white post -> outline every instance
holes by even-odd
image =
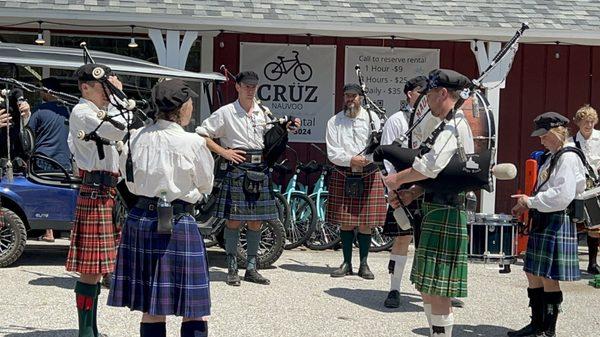
[[[214,52],[214,38],[218,34],[214,32],[203,32],[201,35],[201,72],[213,72]],[[200,122],[209,116],[211,112],[203,89],[201,95],[200,118]]]
[[[498,140],[499,111],[500,99],[500,90],[505,87],[505,80],[504,75],[508,72],[504,69],[509,65],[505,63],[500,64],[483,79],[482,84],[491,89],[486,90],[486,96],[490,104],[490,108],[492,111],[495,123],[496,144],[497,150],[499,145]],[[480,41],[475,42],[471,42],[471,50],[475,55],[480,73],[484,71],[490,64],[493,58],[501,48],[500,42],[489,42],[485,43]],[[481,191],[480,212],[490,214],[495,213],[495,205],[496,193],[495,195],[496,182],[494,177],[493,186],[494,192]],[[497,156],[497,151],[494,155]]]
[[[192,45],[199,33],[195,31],[186,31],[184,35],[183,41],[180,41],[180,31],[167,30],[166,41],[163,37],[161,30],[157,29],[149,29],[148,34],[154,45],[157,53],[159,64],[173,68],[180,69],[185,69],[187,58]]]

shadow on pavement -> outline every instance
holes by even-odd
[[[324,292],[329,295],[344,299],[355,304],[369,309],[381,312],[387,312],[391,313],[396,312],[418,312],[423,311],[422,306],[413,303],[421,303],[421,298],[413,294],[405,293],[401,293],[400,298],[400,307],[393,309],[387,308],[382,305],[387,296],[388,292],[386,291],[367,289],[332,288]]]
[[[298,264],[285,264],[279,265],[279,268],[290,271],[294,272],[309,273],[329,275],[336,267],[322,266],[317,266],[307,265],[297,260]]]
[[[506,336],[507,332],[512,330],[505,327],[488,325],[454,325],[452,332],[452,336],[457,337],[495,337]],[[429,336],[429,328],[419,328],[411,331],[415,334],[422,336]]]
[[[6,328],[0,328],[0,334],[5,337],[76,337],[78,333],[78,330],[74,329],[48,330],[40,330],[39,328],[18,326],[9,326]]]
[[[28,243],[21,257],[13,264],[7,268],[13,268],[21,266],[56,266],[65,264],[69,248],[69,245],[59,244],[30,244]]]
[[[78,277],[74,275],[70,276],[55,276],[39,273],[28,271],[25,272],[41,276],[28,282],[30,285],[39,286],[52,286],[70,290],[75,288],[75,284],[78,279]]]

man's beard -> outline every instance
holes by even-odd
[[[353,118],[357,117],[360,112],[360,106],[353,103],[349,103],[351,104],[347,104],[346,107],[345,112],[348,117]]]

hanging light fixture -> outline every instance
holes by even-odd
[[[138,45],[135,40],[134,34],[134,30],[135,26],[133,25],[131,25],[131,32],[130,43],[128,45],[129,48],[137,48],[138,46]]]
[[[307,38],[306,49],[309,50],[310,50],[310,46],[312,41],[311,34],[309,33],[306,34]]]
[[[394,35],[391,36],[390,49],[392,51],[394,51],[394,47],[395,37]]]
[[[43,38],[43,34],[42,25],[43,21],[38,21],[39,28],[38,31],[37,40],[36,38],[35,43],[39,45],[43,45],[45,44],[45,40]]]
[[[555,44],[556,44],[556,48],[555,55],[554,54],[555,59],[560,59],[560,51],[559,49],[560,41],[556,41]]]

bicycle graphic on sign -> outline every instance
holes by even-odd
[[[294,77],[300,82],[305,82],[309,80],[312,76],[312,69],[307,63],[301,62],[298,57],[298,51],[292,51],[294,58],[285,60],[283,56],[276,56],[280,60],[277,62],[271,62],[266,65],[264,69],[264,74],[268,79],[272,81],[276,81],[280,79],[283,74],[287,74],[293,70]]]

